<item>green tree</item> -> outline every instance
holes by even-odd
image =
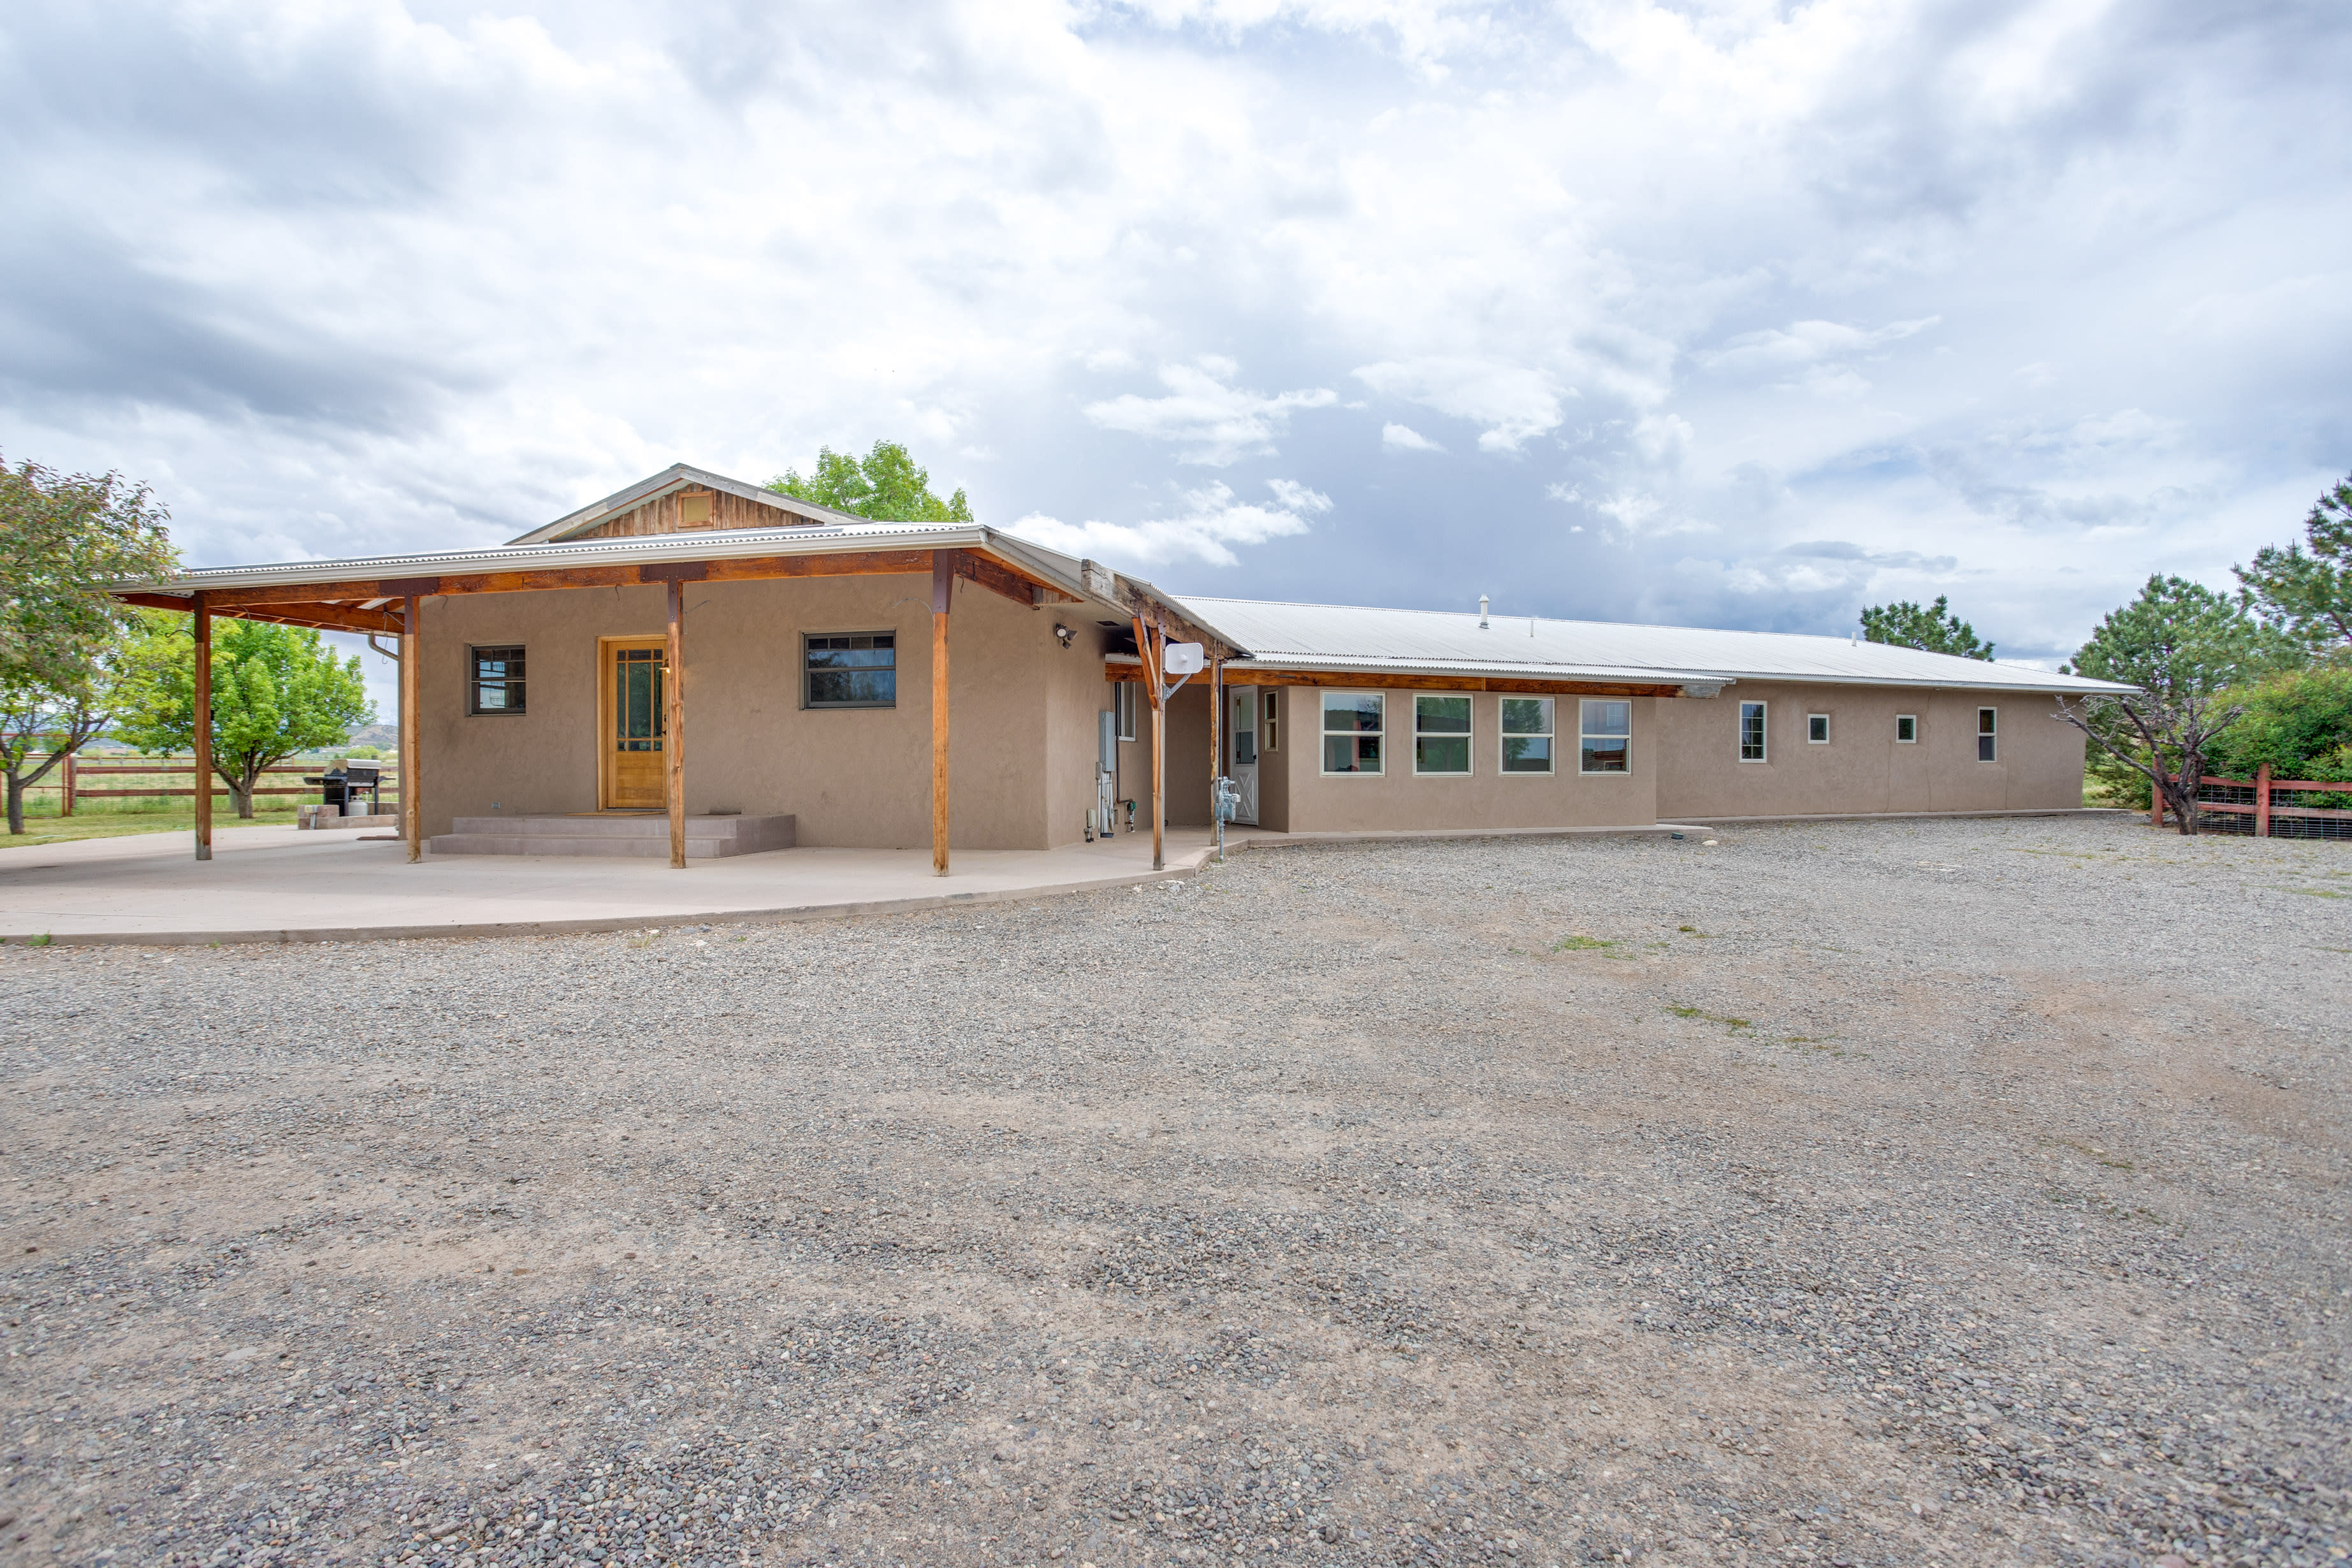
[[[342,744],[353,728],[374,721],[375,709],[366,696],[357,655],[340,659],[315,630],[238,620],[215,622],[212,662],[212,742],[215,769],[234,797],[240,818],[254,816],[253,791],[263,769],[309,748]],[[119,731],[127,742],[143,751],[174,751],[194,745],[194,637],[188,616],[148,611],[130,653]]]
[[[812,473],[804,478],[794,468],[770,482],[769,489],[874,521],[969,523],[974,521],[964,491],[960,488],[943,501],[929,489],[928,470],[916,465],[905,445],[877,440],[864,459],[822,447]]]
[[[1878,643],[1990,661],[1993,657],[1993,644],[1979,640],[1970,626],[1948,610],[1947,596],[1939,595],[1929,607],[1907,601],[1864,608],[1860,619],[1864,639]]]
[[[2233,568],[2250,601],[2267,624],[2315,649],[2331,649],[2339,656],[2352,652],[2352,475],[2318,499],[2305,521],[2305,542],[2285,547],[2267,546],[2257,552],[2252,566]]]
[[[109,591],[122,581],[159,578],[173,570],[177,560],[163,525],[167,515],[147,489],[117,476],[65,475],[28,462],[12,469],[0,465],[0,773],[5,776],[8,827],[11,835],[23,834],[23,796],[66,757],[102,731],[111,718],[123,640],[132,613]]]
[[[2196,833],[2195,793],[2212,747],[2245,709],[2244,690],[2266,675],[2296,661],[2298,652],[2289,639],[2258,623],[2239,600],[2177,576],[2152,575],[2136,600],[2107,616],[2063,672],[2126,684],[2136,692],[2060,700],[2060,717],[2084,732],[2090,742],[2119,768],[2147,780],[2176,814],[2183,835]]]
[[[2352,666],[2322,665],[2280,674],[2262,682],[2245,696],[2243,714],[2215,742],[2211,754],[2214,767],[2225,776],[2250,778],[2264,764],[2280,779],[2352,783]]]
[[[127,625],[129,611],[109,590],[123,581],[163,578],[178,562],[163,525],[168,516],[145,486],[134,486],[118,476],[62,475],[29,461],[11,470],[0,465],[0,687],[69,697]]]
[[[7,831],[13,836],[25,834],[24,803],[26,792],[52,772],[62,761],[104,731],[112,720],[119,688],[115,676],[121,648],[110,649],[65,691],[30,683],[0,687],[0,776],[5,776]]]

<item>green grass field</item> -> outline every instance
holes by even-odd
[[[90,802],[79,805],[72,817],[57,817],[53,802],[39,813],[27,808],[23,835],[0,834],[0,849],[37,846],[86,838],[172,832],[193,833],[194,823],[193,803],[186,799],[149,802]],[[256,816],[249,821],[236,817],[229,796],[224,791],[215,796],[214,820],[215,831],[240,826],[292,825],[298,802],[290,797],[268,797],[257,801]]]

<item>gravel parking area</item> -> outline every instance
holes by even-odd
[[[1426,843],[1258,849],[1176,884],[905,917],[603,936],[290,948],[7,950],[0,1560],[82,1563],[2333,1563],[2347,1552],[2347,1019],[2352,1013],[2352,846],[2159,836],[2134,818],[1760,826],[1697,839]]]

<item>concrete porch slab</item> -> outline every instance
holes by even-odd
[[[700,861],[681,871],[658,861],[602,858],[456,856],[407,864],[402,843],[271,826],[216,829],[213,861],[194,862],[191,835],[171,832],[0,850],[0,941],[173,945],[564,933],[701,921],[809,919],[1003,900],[1160,879],[1195,870],[1213,851],[1205,829],[1169,829],[1165,872],[1153,873],[1148,833],[1045,851],[956,851],[949,879],[933,877],[929,851],[801,847]]]

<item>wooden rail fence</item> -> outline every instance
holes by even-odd
[[[2276,780],[2266,764],[2250,780],[2201,776],[2194,795],[2200,828],[2255,836],[2352,839],[2352,783]],[[2178,816],[2168,812],[2161,792],[2156,793],[2150,814],[2152,824],[2160,827]]]
[[[194,759],[164,758],[149,761],[84,762],[79,753],[68,754],[48,779],[28,790],[28,795],[57,791],[60,796],[59,816],[72,816],[77,801],[104,798],[152,798],[194,797]],[[86,786],[83,781],[92,778],[188,777],[188,787],[158,786],[116,788]],[[396,807],[399,794],[397,764],[388,759],[377,764],[381,770],[380,799],[389,810]],[[330,761],[274,764],[260,770],[264,775],[320,775],[332,764]],[[257,784],[255,795],[321,795],[319,785]],[[229,795],[226,784],[215,783],[211,793],[217,797]]]

